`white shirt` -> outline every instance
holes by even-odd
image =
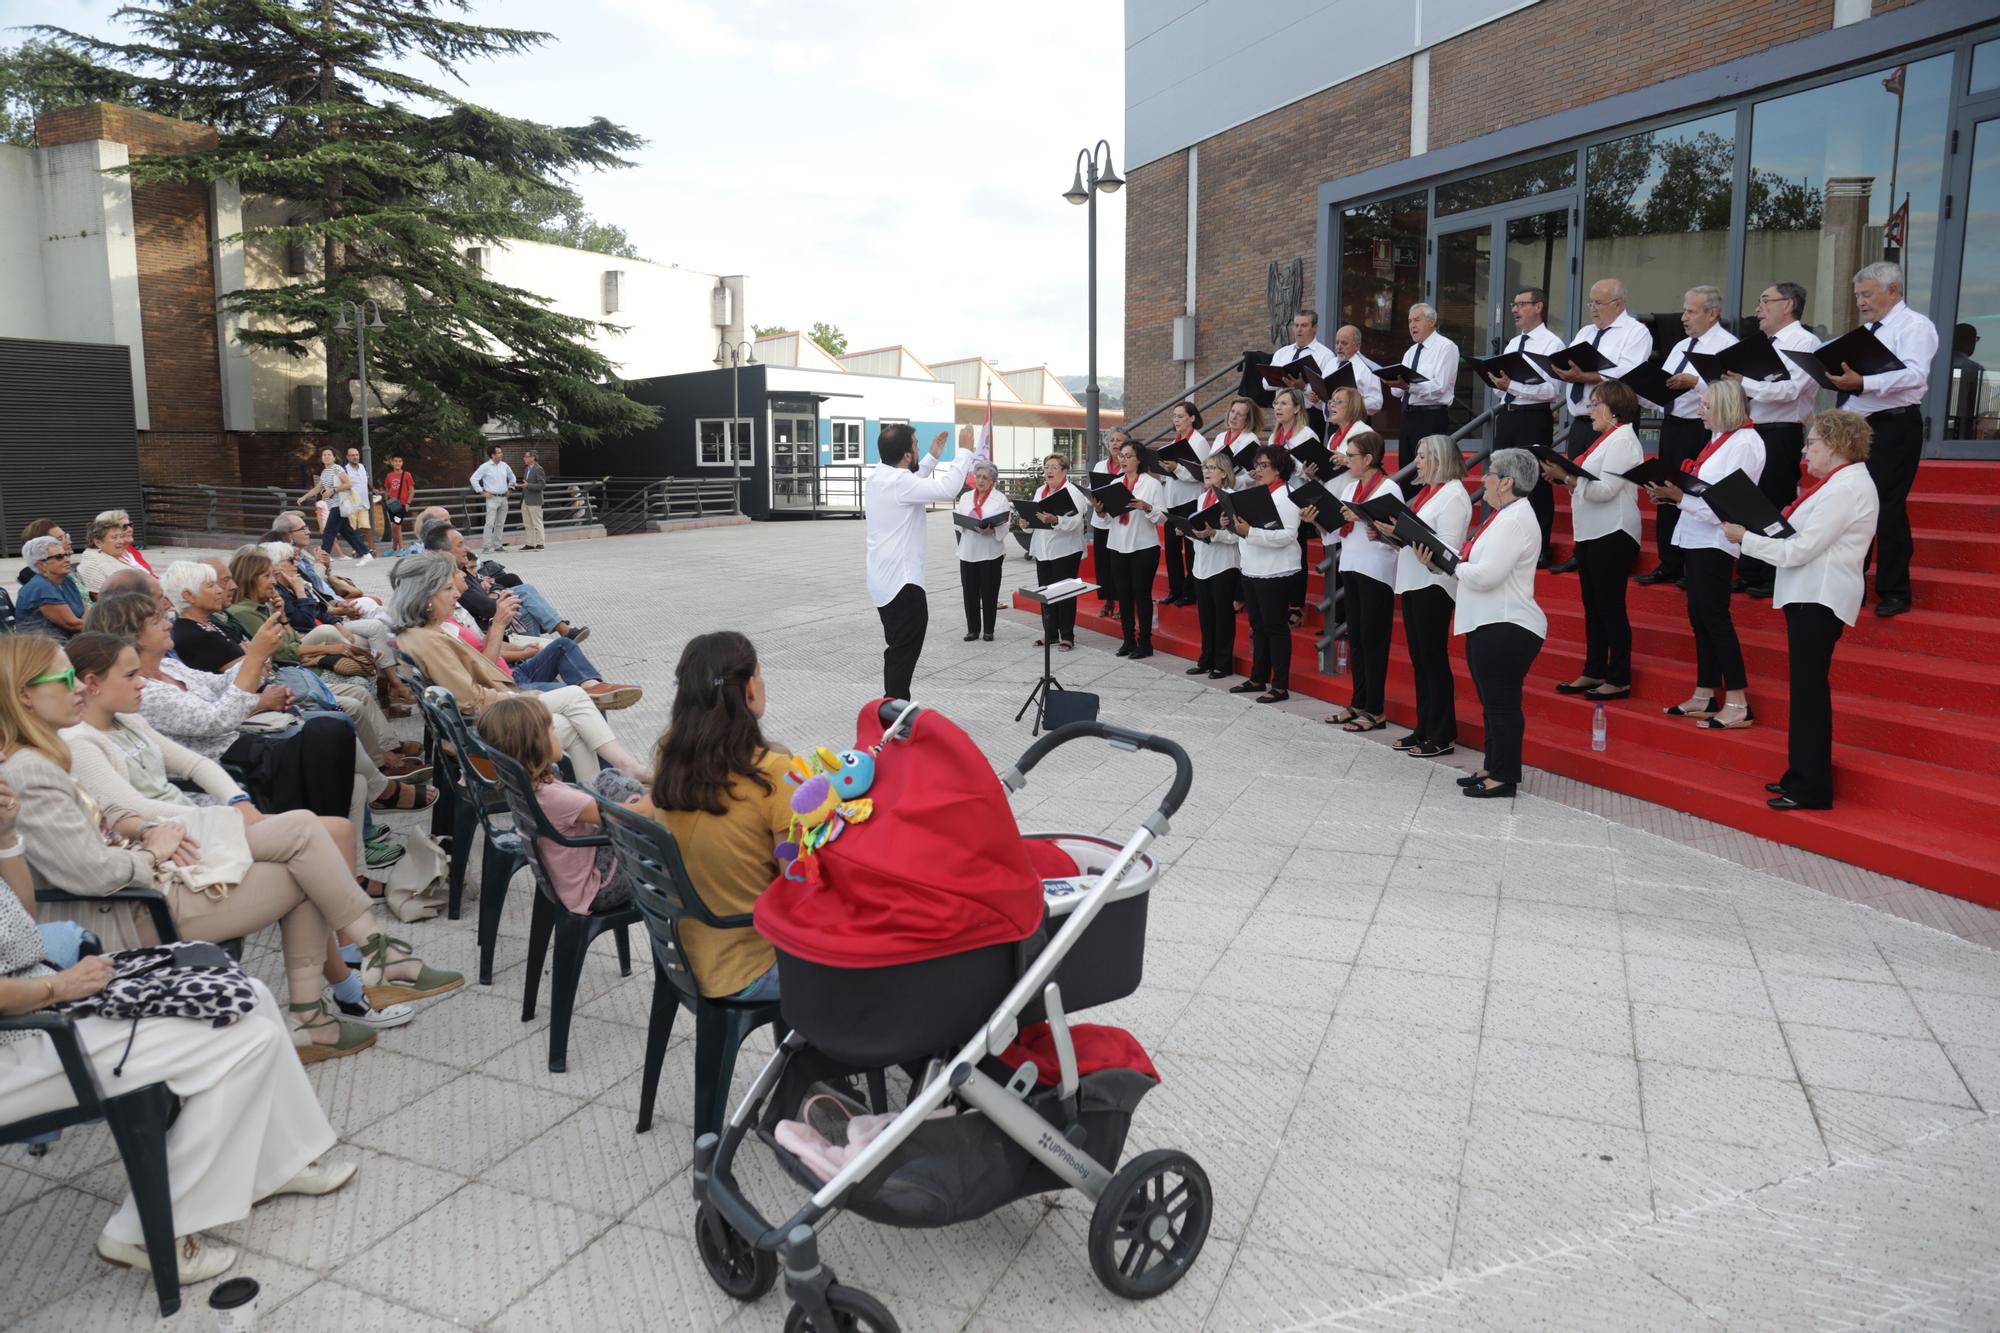
[[[1216,527],[1215,535],[1207,541],[1192,541],[1192,576],[1197,579],[1211,578],[1225,571],[1239,568],[1241,561],[1240,538],[1219,513],[1211,516],[1211,526]],[[1204,504],[1196,510],[1197,516],[1213,506]]]
[[[1735,430],[1698,469],[1696,475],[1704,481],[1717,481],[1739,468],[1754,482],[1760,479],[1766,457],[1763,441],[1754,428],[1746,425]],[[1674,529],[1672,544],[1681,549],[1717,549],[1734,557],[1741,553],[1738,545],[1726,540],[1721,529],[1721,522],[1704,500],[1684,492],[1679,504],[1680,518]]]
[[[1062,489],[1068,491],[1074,506],[1074,513],[1059,515],[1054,529],[1032,529],[1029,551],[1032,558],[1038,561],[1053,561],[1081,552],[1086,544],[1084,533],[1084,514],[1091,512],[1088,497],[1073,483],[1065,482]],[[1046,482],[1035,490],[1035,499],[1046,499],[1051,492]]]
[[[1092,528],[1102,530],[1110,526],[1111,521],[1108,517],[1099,515],[1089,506],[1087,490],[1108,482],[1118,471],[1112,463],[1108,452],[1089,469],[1084,508],[1088,516],[1089,523]]]
[[[1570,347],[1592,342],[1600,354],[1611,363],[1600,375],[1619,379],[1647,360],[1652,350],[1652,337],[1648,330],[1626,311],[1622,312],[1601,332],[1595,324],[1587,324],[1569,342]],[[1558,381],[1564,391],[1559,395],[1571,417],[1588,418],[1591,385]]]
[[[1247,430],[1233,434],[1225,429],[1211,440],[1211,457],[1218,452],[1223,453],[1231,462],[1234,478],[1232,489],[1240,488],[1248,470],[1236,463],[1236,455],[1242,451],[1259,445],[1259,438],[1255,432]]]
[[[369,489],[370,478],[367,469],[359,462],[344,467],[350,481],[357,512],[367,514],[371,508]]]
[[[503,497],[515,483],[516,479],[511,467],[502,460],[488,459],[472,475],[470,481],[471,488],[484,494]]]
[[[1782,381],[1761,382],[1745,377],[1740,383],[1749,405],[1753,424],[1805,424],[1815,411],[1818,386],[1803,369],[1780,352],[1779,359],[1785,363],[1789,376]],[[1821,343],[1802,323],[1795,320],[1770,337],[1775,348],[1802,351],[1814,351]]]
[[[1195,498],[1203,490],[1201,460],[1206,460],[1214,447],[1198,429],[1189,435],[1187,442],[1194,452],[1198,461],[1193,465],[1180,464],[1178,473],[1170,471],[1162,478],[1165,490],[1166,502],[1169,506],[1179,506]],[[1164,463],[1163,468],[1176,466]]]
[[[1567,386],[1564,382],[1545,375],[1541,382],[1534,385],[1512,380],[1510,389],[1503,394],[1498,390],[1491,390],[1496,400],[1513,405],[1553,405]],[[1529,332],[1516,334],[1505,346],[1504,352],[1527,350],[1548,357],[1562,350],[1565,345],[1558,335],[1544,323]]]
[[[982,562],[1002,558],[1005,554],[1005,541],[1011,522],[1010,516],[989,532],[977,532],[956,527],[958,557],[963,562]],[[991,519],[1003,513],[1012,516],[1013,506],[1007,497],[997,486],[984,497],[983,512],[976,517]],[[966,490],[953,506],[957,514],[974,516],[975,490]]]
[[[1290,435],[1286,437],[1282,445],[1278,444],[1278,431],[1274,428],[1270,443],[1275,446],[1285,448],[1289,454],[1291,449],[1305,443],[1319,440],[1316,432],[1301,419]],[[1287,491],[1292,490],[1307,480],[1302,469],[1295,467],[1293,474],[1286,482]],[[1237,489],[1246,489],[1252,482],[1249,469],[1239,469],[1239,474],[1245,481]]]
[[[1739,341],[1718,323],[1698,337],[1682,338],[1668,353],[1664,366],[1669,377],[1685,372],[1693,374],[1698,382],[1694,387],[1679,394],[1666,409],[1674,416],[1686,419],[1698,419],[1704,385],[1701,375],[1687,355],[1692,351],[1715,354]]]
[[[1454,633],[1462,635],[1489,624],[1510,623],[1523,626],[1538,637],[1546,638],[1547,620],[1534,598],[1536,564],[1541,548],[1540,528],[1531,505],[1521,497],[1498,510],[1477,538],[1470,559],[1462,559],[1456,567],[1458,591],[1454,616]]]
[[[1111,518],[1108,530],[1108,549],[1127,554],[1159,545],[1158,525],[1164,521],[1165,488],[1158,478],[1142,472],[1136,482],[1127,483],[1135,499],[1146,501],[1151,507],[1150,512],[1143,512],[1135,507]],[[1124,481],[1122,471],[1117,480]]]
[[[1643,447],[1632,424],[1620,424],[1599,443],[1594,443],[1575,461],[1599,479],[1594,481],[1580,479],[1570,489],[1572,534],[1576,542],[1588,541],[1622,531],[1638,541],[1641,535],[1641,516],[1638,504],[1639,487],[1619,475],[1637,466],[1644,459]]]
[[[1875,337],[1905,364],[1900,370],[1863,377],[1863,388],[1841,406],[1855,412],[1865,414],[1920,404],[1926,393],[1930,370],[1940,345],[1936,327],[1929,319],[1911,310],[1905,302],[1899,302],[1874,328]]]
[[[1433,530],[1447,549],[1454,553],[1463,546],[1473,510],[1470,495],[1463,482],[1452,482],[1443,486],[1420,506],[1413,506],[1413,512]],[[1410,547],[1397,549],[1394,589],[1398,594],[1433,586],[1442,587],[1449,595],[1456,596],[1457,582],[1453,575],[1426,569]]]
[[[1407,390],[1393,385],[1390,391],[1411,406],[1449,406],[1454,397],[1460,351],[1455,342],[1434,330],[1427,338],[1407,349],[1401,359],[1401,363],[1426,376],[1426,382],[1412,385]]]
[[[1270,364],[1274,367],[1287,366],[1302,356],[1309,356],[1322,377],[1332,374],[1338,360],[1333,351],[1315,337],[1307,346],[1301,349],[1295,341],[1274,351]],[[1324,408],[1325,404],[1313,392],[1308,384],[1305,394],[1309,406]]]
[[[1298,507],[1293,503],[1286,487],[1280,485],[1269,489],[1282,527],[1275,529],[1251,527],[1247,535],[1241,535],[1241,570],[1245,578],[1270,578],[1289,577],[1299,572],[1298,535],[1300,520]]]
[[[1383,404],[1383,387],[1373,368],[1364,357],[1358,355],[1350,359],[1341,359],[1336,355],[1333,373],[1337,372],[1341,365],[1352,365],[1355,381],[1355,387],[1363,399],[1365,411],[1369,414],[1380,412]]]
[[[1794,602],[1824,604],[1850,626],[1855,623],[1865,590],[1864,565],[1876,532],[1879,505],[1877,488],[1864,465],[1847,465],[1833,473],[1789,516],[1796,533],[1791,538],[1777,539],[1747,531],[1742,545],[1744,553],[1775,567],[1773,605],[1780,608]]]
[[[972,461],[972,451],[961,449],[944,469],[924,476],[901,467],[877,463],[864,484],[864,509],[867,531],[866,576],[869,595],[877,608],[888,605],[907,584],[923,587],[925,579],[925,504],[952,500],[961,490]]]
[[[1340,539],[1335,566],[1329,573],[1351,573],[1364,576],[1394,587],[1398,549],[1380,536],[1370,523],[1365,521],[1336,529]],[[1360,480],[1348,476],[1333,493],[1342,503],[1352,503],[1361,486]],[[1383,472],[1368,498],[1385,494],[1403,497],[1401,489],[1392,477]]]

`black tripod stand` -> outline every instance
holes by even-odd
[[[1043,725],[1049,692],[1064,689],[1052,674],[1052,657],[1055,635],[1045,624],[1043,644],[1044,652],[1044,670],[1016,716],[1017,722],[1023,718],[1031,707],[1035,710],[1035,720],[1031,729],[1031,735],[1038,734]],[[1094,590],[1095,586],[1087,584],[1071,592],[1051,598],[1042,598],[1037,590],[1024,590],[1025,595],[1041,604],[1045,608],[1068,601],[1073,601]]]

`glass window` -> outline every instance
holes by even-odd
[[[1847,330],[1857,322],[1850,281],[1861,265],[1888,257],[1904,264],[1907,299],[1913,308],[1928,314],[1935,259],[1952,56],[1942,55],[1903,67],[1879,71],[1761,103],[1753,108],[1743,301],[1752,308],[1758,292],[1773,281],[1796,281],[1808,290],[1805,323],[1828,337]]]
[[[1960,272],[1956,325],[1947,339],[1951,369],[1945,412],[1945,438],[1957,440],[1993,440],[2000,437],[2000,354],[2000,119],[1991,119],[1973,126],[1971,179],[1966,204],[1964,252]],[[1983,345],[1987,354],[1977,355]]]
[[[1686,289],[1700,284],[1726,286],[1729,269],[1730,216],[1734,174],[1735,112],[1725,113],[1593,146],[1587,150],[1585,181],[1583,279],[1586,287],[1604,278],[1622,279],[1628,291],[1628,312],[1654,330],[1656,349],[1662,352],[1684,336],[1679,315]]]
[[[1052,452],[1062,455],[1072,468],[1076,468],[1082,455],[1085,431],[1078,429],[1057,428],[1053,431]]]
[[[1422,192],[1342,210],[1339,317],[1321,324],[1321,340],[1331,347],[1337,328],[1346,323],[1361,331],[1363,354],[1374,362],[1397,361],[1408,344],[1406,316],[1408,306],[1424,300],[1425,257],[1427,200]]]
[[[1575,182],[1576,157],[1573,151],[1533,162],[1521,164],[1467,179],[1438,185],[1436,199],[1436,212],[1440,217],[1571,188]]]
[[[850,463],[862,461],[862,421],[854,419],[834,419],[831,424],[831,462],[836,463]]]
[[[698,463],[703,466],[730,466],[734,464],[726,436],[730,423],[727,419],[702,419],[697,421]],[[745,465],[752,463],[751,423],[747,418],[734,421],[734,432],[737,454]]]
[[[1974,48],[1969,92],[1975,94],[1993,91],[2000,88],[2000,38],[1982,43]]]

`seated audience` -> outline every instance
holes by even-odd
[[[32,538],[23,548],[23,557],[32,573],[15,600],[16,628],[21,631],[42,633],[58,639],[66,639],[81,629],[86,608],[83,596],[71,579],[71,558],[58,539],[50,534]]]
[[[24,552],[28,542],[39,536],[51,536],[59,542],[63,551],[71,557],[71,567],[66,579],[69,586],[74,589],[78,597],[87,605],[89,600],[89,594],[76,570],[76,553],[71,539],[67,532],[51,519],[41,518],[32,521],[23,528],[20,539]],[[29,582],[38,572],[32,564],[26,564],[17,573],[17,583],[23,585]]]
[[[508,623],[516,632],[531,635],[555,635],[581,642],[590,634],[589,626],[576,627],[558,613],[543,595],[531,585],[517,579],[509,585],[485,573],[481,560],[464,544],[461,532],[449,524],[427,519],[421,531],[425,550],[448,553],[466,576],[467,588],[460,604],[484,630],[492,621],[494,604],[502,592],[514,592],[520,607]],[[500,567],[490,560],[483,564]]]
[[[544,814],[558,833],[574,839],[589,836],[601,827],[601,817],[591,792],[563,781],[556,771],[563,754],[548,707],[534,693],[499,697],[484,708],[477,722],[478,735],[488,746],[520,763],[529,775]],[[554,879],[553,887],[567,909],[576,913],[611,910],[631,903],[632,883],[612,846],[568,847],[548,839],[538,839],[540,856]],[[593,785],[597,793],[617,803],[632,804],[644,799],[645,786],[616,768],[601,768]]]
[[[150,575],[150,570],[129,544],[133,525],[124,511],[107,511],[96,518],[89,529],[88,546],[77,565],[77,573],[92,596],[100,595],[105,580],[121,569],[134,569]]]

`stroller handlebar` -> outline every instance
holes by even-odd
[[[1171,758],[1175,766],[1175,776],[1158,809],[1163,817],[1171,818],[1183,804],[1191,788],[1193,777],[1192,761],[1183,748],[1167,738],[1100,721],[1092,720],[1071,723],[1042,734],[1001,778],[1011,792],[1025,785],[1026,775],[1051,751],[1074,740],[1099,737],[1120,748],[1145,750]]]

